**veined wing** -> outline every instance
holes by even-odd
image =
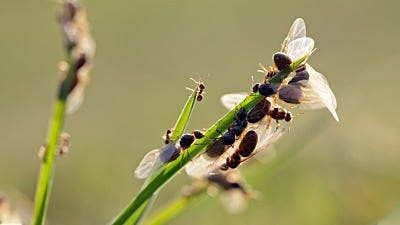
[[[265,116],[258,124],[251,124],[252,127],[249,127],[249,131],[251,129],[255,131],[256,132],[258,136],[257,140],[257,144],[250,156],[246,157],[241,160],[243,162],[251,158],[257,154],[268,149],[270,147],[286,132],[287,128],[287,126],[280,124],[274,119],[269,116]]]
[[[144,179],[150,176],[159,168],[166,163],[168,163],[170,160],[179,150],[176,143],[170,143],[163,148],[161,149],[156,149],[152,150],[146,154],[134,172],[136,177],[140,179]]]
[[[144,179],[148,177],[154,173],[163,163],[159,157],[160,153],[160,149],[154,149],[147,153],[142,160],[139,165],[134,172],[136,177],[140,179]]]
[[[260,151],[264,150],[277,141],[286,130],[285,126],[278,126],[277,122],[269,116],[265,116],[261,121],[255,124],[249,124],[243,133],[244,134],[249,130],[255,130],[258,136],[258,140],[257,145],[253,153],[255,154]],[[230,104],[242,96],[244,99],[245,94],[238,93],[236,94],[227,94],[221,97],[221,100],[224,106],[229,109],[232,107],[233,109],[236,105]],[[271,104],[270,108],[273,108],[276,104],[276,99],[272,98],[268,98],[268,100]],[[240,144],[238,143],[236,147]]]
[[[300,106],[301,109],[320,109],[326,107],[331,113],[336,120],[339,121],[339,119],[336,112],[337,104],[335,96],[330,88],[328,83],[326,79],[322,74],[318,72],[309,65],[307,63],[306,68],[309,74],[309,79],[306,88],[303,89],[304,93],[304,98],[301,103]]]
[[[238,104],[246,98],[247,94],[248,93],[242,92],[240,93],[234,93],[226,94],[221,97],[221,101],[224,106],[229,110],[230,110],[234,109],[237,105]]]
[[[272,119],[268,124],[266,123],[261,127],[260,128],[258,132],[258,143],[253,153],[254,154],[256,154],[262,151],[266,150],[272,145],[286,132],[287,128],[287,127],[283,125],[279,125],[276,121]],[[268,117],[267,119],[271,119],[271,118]]]
[[[208,146],[204,153],[200,154],[186,165],[185,169],[188,175],[194,177],[199,178],[207,176],[215,170],[217,170],[218,165],[222,164],[226,159],[236,146],[238,141],[237,141],[231,146],[224,146],[220,139],[216,139]],[[230,94],[226,94],[221,97],[221,101],[224,106],[229,110],[233,109],[242,101],[246,98],[247,94],[245,93],[232,93]],[[245,131],[242,132],[245,133]]]
[[[301,38],[306,37],[306,28],[304,20],[301,18],[297,18],[293,23],[287,35],[282,44],[282,48],[281,50],[282,52],[286,52],[288,50],[286,49],[289,43],[297,39]]]
[[[218,171],[216,175],[225,177],[225,180],[221,179],[223,181],[219,183],[223,190],[220,195],[220,199],[226,210],[230,213],[238,213],[242,211],[246,208],[248,204],[248,200],[252,197],[252,190],[247,188],[246,187],[246,183],[241,175],[239,170],[231,170],[223,174],[219,174]]]
[[[227,157],[232,154],[233,154],[234,150],[238,147],[240,141],[235,141],[232,146],[225,146],[221,143],[219,143],[221,139],[216,139],[208,146],[205,152],[201,154],[191,161],[186,165],[185,169],[188,175],[196,178],[200,178],[205,177],[213,173],[217,170],[219,171],[218,166],[225,162]],[[211,149],[220,149],[216,151],[221,153],[219,154],[210,154],[206,153]]]
[[[285,53],[289,56],[292,61],[293,62],[294,62],[305,56],[310,56],[314,49],[314,40],[311,38],[307,37],[303,37],[292,41],[288,43],[286,48],[284,52]]]

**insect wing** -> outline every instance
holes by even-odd
[[[230,213],[238,213],[243,211],[247,207],[248,203],[248,197],[242,190],[238,189],[231,189],[225,191],[221,193],[220,199],[226,210]]]
[[[267,149],[279,139],[286,131],[287,127],[280,125],[274,120],[270,117],[265,117],[264,120],[260,125],[257,130],[258,138],[258,143],[253,153],[249,158],[253,156],[258,153]]]
[[[282,52],[286,52],[288,44],[293,41],[300,38],[306,37],[306,28],[304,20],[301,18],[297,18],[293,23],[287,35],[282,44]]]
[[[290,42],[287,46],[284,52],[288,55],[293,62],[294,62],[305,56],[309,56],[313,52],[314,46],[314,41],[312,38],[306,37],[302,37]]]
[[[159,168],[164,164],[170,162],[174,155],[179,154],[178,144],[174,143],[170,143],[163,148],[161,149],[155,149],[147,153],[144,157],[135,171],[135,176],[140,179],[142,179],[146,178],[150,176]]]
[[[197,178],[199,178],[207,176],[210,170],[211,171],[212,170],[211,166],[213,165],[213,161],[207,160],[207,158],[203,156],[204,152],[203,154],[190,161],[186,166],[185,169],[187,174],[190,176]]]
[[[307,63],[306,67],[309,74],[309,78],[307,86],[304,90],[304,96],[305,96],[300,105],[300,109],[320,109],[326,107],[332,114],[336,121],[339,121],[339,119],[336,112],[337,104],[335,96],[330,88],[328,83],[325,77],[320,73],[315,70],[309,65]]]
[[[136,169],[134,173],[136,177],[140,179],[144,179],[152,175],[163,163],[160,158],[160,149],[154,149],[146,154]]]
[[[235,108],[238,104],[246,98],[247,94],[248,93],[229,93],[231,94],[226,94],[221,97],[221,101],[224,106],[229,110],[231,110]]]
[[[221,188],[220,199],[226,210],[231,213],[237,213],[241,211],[247,207],[247,203],[251,196],[252,192],[247,188],[243,179],[238,170],[230,170],[227,172],[223,172],[219,170],[213,170],[209,176],[207,176],[207,180],[212,184],[216,185],[217,187]]]
[[[214,157],[210,157],[205,153],[203,153],[188,163],[185,169],[188,175],[196,178],[200,178],[205,177],[211,174],[215,171],[219,171],[218,166],[224,163],[229,155],[233,154],[234,150],[237,149],[238,145],[240,141],[235,141],[235,143],[231,146],[226,146],[223,153],[221,155]]]

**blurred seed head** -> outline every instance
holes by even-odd
[[[92,65],[92,61],[95,53],[95,42],[91,34],[89,25],[84,8],[75,1],[73,0],[63,0],[59,3],[61,4],[61,9],[58,15],[58,18],[68,55],[70,59],[67,64],[61,63],[58,65],[62,74],[61,78],[62,80],[61,88],[68,88],[68,90],[60,90],[60,92],[67,96],[67,113],[72,113],[77,110],[83,101],[84,95],[84,90],[89,81],[89,73]],[[70,72],[74,77],[67,81],[73,83],[68,85],[68,87],[63,86],[63,84],[68,78],[66,77],[69,70],[74,70]]]

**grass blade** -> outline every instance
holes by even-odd
[[[197,88],[193,90],[191,95],[190,95],[181,112],[176,122],[170,137],[170,141],[172,142],[178,140],[185,130],[196,102],[197,96],[197,92],[198,86]],[[125,224],[138,224],[143,217],[146,212],[149,208],[154,197],[155,197],[156,193],[154,193],[153,196],[146,200],[141,207],[140,207],[130,216],[128,216],[128,218]],[[146,181],[145,184],[147,183]]]
[[[71,96],[84,97],[73,92],[80,86],[80,94],[82,93],[87,83],[87,80],[95,50],[95,43],[90,33],[89,26],[83,9],[76,1],[70,0],[60,1],[61,9],[58,17],[60,26],[64,35],[64,44],[66,48],[66,64],[61,71],[63,76],[58,87],[57,99],[54,108],[53,115],[50,122],[44,155],[42,157],[41,168],[39,174],[35,197],[35,206],[32,224],[37,225],[44,224],[45,218],[50,196],[54,170],[54,160],[58,146],[61,132],[64,124],[66,112],[68,109],[67,101]]]
[[[46,153],[43,159],[43,163],[42,163],[39,177],[38,184],[36,191],[35,203],[35,207],[33,219],[33,224],[43,224],[44,222],[46,211],[48,205],[51,188],[54,166],[54,158],[61,130],[63,126],[65,111],[65,101],[59,100],[55,103],[55,108],[52,120],[50,125],[49,132],[47,140],[48,145],[46,149]]]
[[[149,221],[144,224],[146,225],[160,225],[165,224],[168,222],[187,207],[192,203],[200,199],[201,195],[202,197],[205,192],[206,194],[206,188],[203,188],[202,190],[193,195],[187,196],[183,196],[176,199],[172,202],[165,208],[161,210],[161,212],[152,217]]]

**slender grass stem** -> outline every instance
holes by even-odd
[[[61,100],[57,100],[55,107],[53,116],[50,123],[49,131],[47,139],[47,146],[46,150],[41,167],[37,185],[35,201],[35,206],[33,220],[32,224],[37,225],[43,224],[44,222],[46,211],[48,205],[51,189],[52,181],[54,170],[54,157],[56,153],[56,150],[59,139],[60,133],[62,129],[64,121],[65,107],[65,101]]]
[[[54,160],[59,139],[64,123],[66,111],[66,99],[69,94],[65,90],[70,90],[73,85],[73,76],[75,75],[76,71],[74,63],[70,57],[69,59],[70,63],[66,78],[59,87],[58,97],[55,104],[52,119],[51,119],[48,131],[46,151],[42,161],[40,172],[37,185],[35,199],[35,205],[33,218],[32,223],[34,225],[43,225],[46,216],[46,212],[51,192],[52,181],[53,177],[54,169]]]
[[[86,85],[88,76],[94,55],[95,49],[95,42],[91,36],[88,23],[84,9],[75,1],[70,0],[59,1],[61,5],[61,9],[58,15],[59,23],[64,36],[64,44],[66,48],[66,60],[68,65],[65,69],[61,69],[63,76],[58,87],[57,99],[55,103],[53,115],[50,121],[49,126],[44,155],[42,157],[42,161],[37,183],[34,206],[35,205],[32,225],[40,225],[44,224],[47,209],[49,202],[55,167],[54,159],[57,151],[61,132],[64,124],[67,105],[71,108],[71,105],[66,103],[68,97],[75,88],[80,85],[82,91]]]
[[[170,141],[173,142],[178,140],[182,135],[188,123],[196,102],[197,92],[197,88],[199,87],[196,87],[192,92],[184,106],[175,124],[171,134],[170,137]],[[153,196],[146,200],[141,207],[133,213],[125,223],[126,224],[135,224],[133,225],[139,224],[144,215],[150,207],[150,206],[157,194],[158,193],[154,193]]]
[[[195,202],[201,199],[201,198],[206,192],[206,188],[203,188],[202,190],[193,195],[180,197],[176,199],[169,204],[159,213],[154,216],[145,223],[145,225],[160,225],[165,224],[190,205]]]

